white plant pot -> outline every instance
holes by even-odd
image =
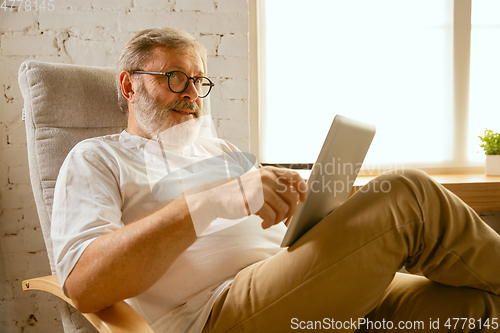
[[[486,155],[486,162],[485,171],[486,175],[491,176],[500,176],[500,155]]]

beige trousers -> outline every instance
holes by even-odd
[[[500,236],[483,222],[474,211],[453,194],[419,170],[398,170],[378,176],[298,240],[293,246],[264,261],[256,263],[240,271],[229,288],[218,298],[203,332],[281,332],[337,330],[348,332],[386,331],[439,332],[500,331],[500,249]],[[421,273],[426,277],[396,273],[403,267],[412,273]],[[467,324],[461,319],[457,322],[454,318],[467,318]]]

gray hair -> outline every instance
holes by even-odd
[[[207,52],[204,46],[188,33],[184,31],[172,28],[150,28],[142,31],[136,34],[133,38],[128,41],[122,49],[117,61],[116,72],[116,81],[118,96],[118,104],[124,113],[128,113],[128,107],[126,98],[122,95],[119,76],[122,71],[129,71],[141,69],[143,64],[150,60],[154,49],[158,47],[169,49],[178,49],[182,50],[189,49],[193,49],[198,52],[203,63],[205,74],[206,72],[206,62]]]

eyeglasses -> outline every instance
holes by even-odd
[[[206,77],[190,77],[182,71],[160,72],[134,70],[129,73],[134,74],[141,74],[162,75],[167,77],[168,86],[171,91],[175,93],[182,93],[188,88],[190,80],[193,80],[194,85],[198,93],[198,97],[205,98],[210,92],[212,88],[215,84],[211,80]]]

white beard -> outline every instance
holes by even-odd
[[[135,118],[140,128],[153,139],[162,143],[162,144],[171,148],[180,148],[192,144],[198,135],[200,130],[201,124],[200,116],[203,114],[202,110],[197,104],[192,101],[184,100],[177,101],[164,105],[149,95],[142,84],[140,84],[135,97],[134,104]],[[175,108],[188,109],[195,111],[194,118],[185,120],[179,123],[172,118],[170,114]]]
[[[184,121],[179,124],[174,124],[157,134],[154,139],[160,142],[165,146],[173,148],[181,148],[185,146],[191,145],[196,139],[200,131],[201,123],[201,118],[199,117]],[[166,123],[171,123],[171,117],[168,117]]]

